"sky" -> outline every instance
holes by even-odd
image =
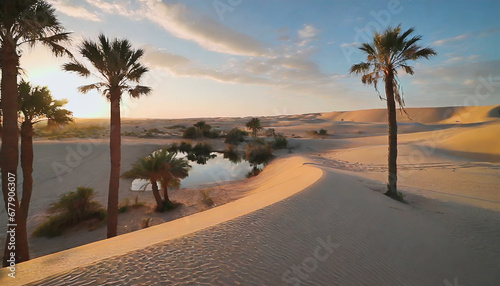
[[[149,69],[140,84],[152,87],[151,95],[134,100],[123,94],[122,117],[133,118],[175,118],[279,115],[380,108],[385,108],[385,102],[380,100],[373,87],[362,84],[359,76],[349,74],[350,66],[367,59],[357,48],[360,44],[371,40],[373,32],[401,24],[403,29],[415,27],[415,34],[423,35],[420,45],[435,48],[438,56],[409,63],[415,67],[415,75],[399,73],[407,107],[459,106],[468,105],[500,105],[500,20],[500,1],[426,1],[268,0],[47,0],[55,9],[59,20],[72,37],[71,49],[77,57],[89,66],[78,54],[77,49],[83,38],[96,41],[100,32],[111,38],[127,38],[135,49],[145,49],[145,54],[141,60]],[[82,94],[77,91],[78,86],[97,82],[96,78],[81,78],[60,68],[69,58],[55,58],[42,46],[23,50],[21,61],[27,80],[36,85],[48,86],[54,97],[69,99],[67,107],[77,117],[108,117],[110,107],[105,98],[97,92]]]

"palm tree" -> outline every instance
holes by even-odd
[[[149,180],[152,186],[153,195],[157,204],[156,209],[158,211],[163,211],[165,207],[171,206],[172,204],[168,196],[168,187],[179,183],[179,180],[188,176],[188,172],[191,167],[185,159],[181,158],[176,158],[177,153],[164,149],[155,152],[146,157],[139,159],[133,166],[131,170],[124,173],[123,177],[127,178],[142,179]],[[159,190],[158,184],[159,182],[163,189],[163,200],[161,197]]]
[[[381,78],[385,83],[385,89],[388,114],[389,138],[388,165],[389,175],[386,195],[397,199],[402,200],[402,194],[397,191],[397,135],[396,102],[402,111],[404,111],[404,103],[403,94],[397,77],[398,70],[402,69],[407,74],[414,75],[414,68],[406,63],[422,58],[428,58],[437,54],[432,48],[426,47],[424,48],[417,44],[423,37],[420,35],[409,37],[414,31],[413,27],[404,32],[401,29],[401,25],[395,28],[390,27],[382,33],[374,32],[373,43],[363,43],[359,49],[367,54],[367,61],[356,64],[351,67],[350,73],[361,74],[361,79],[363,83],[369,85],[373,84],[378,94],[378,82]]]
[[[61,45],[69,40],[69,33],[64,32],[64,28],[56,18],[54,8],[45,1],[37,0],[11,0],[0,2],[0,63],[2,75],[1,80],[2,110],[3,114],[1,158],[2,182],[2,187],[6,211],[8,207],[8,177],[14,178],[15,189],[17,189],[17,172],[19,151],[18,146],[19,137],[18,118],[18,101],[17,78],[19,70],[21,51],[22,46],[33,47],[38,43],[50,48],[54,55],[59,56],[70,53]],[[17,223],[16,232],[16,263],[29,260],[29,253],[26,226],[22,221],[18,221],[19,207],[17,192],[14,193],[14,207],[15,214],[13,223]],[[7,239],[4,253],[3,266],[7,266],[7,260],[10,254],[7,248]]]
[[[160,182],[163,189],[163,198],[164,204],[168,209],[172,204],[168,195],[168,187],[175,185],[179,185],[181,179],[186,178],[191,167],[186,159],[182,158],[176,158],[176,153],[171,153],[166,150],[161,150],[160,152],[163,157],[163,163],[162,170],[160,178]]]
[[[250,118],[252,119],[248,122],[246,124],[247,129],[251,130],[253,139],[256,140],[257,136],[257,132],[263,129],[259,118]]]
[[[19,105],[22,119],[21,130],[21,167],[23,174],[22,196],[20,206],[20,219],[24,224],[27,220],[33,185],[33,180],[32,176],[33,168],[33,160],[34,156],[33,151],[33,126],[38,123],[46,120],[57,125],[68,123],[72,121],[72,112],[62,108],[67,102],[67,100],[55,100],[47,87],[32,87],[29,83],[22,81],[19,85]]]
[[[161,211],[163,207],[163,201],[160,195],[158,186],[158,182],[160,178],[161,174],[162,160],[160,152],[154,152],[148,156],[140,159],[132,166],[132,169],[124,173],[123,177],[127,178],[136,179],[140,179],[149,180],[152,186],[152,191],[157,205],[156,208],[157,211]]]
[[[83,64],[73,59],[70,63],[66,63],[63,67],[65,71],[75,72],[81,76],[86,77],[92,76],[97,77],[99,81],[95,83],[79,87],[79,91],[85,94],[91,90],[96,90],[102,93],[111,103],[110,129],[110,152],[111,166],[108,199],[108,221],[107,238],[117,236],[118,198],[121,157],[121,131],[120,104],[124,90],[132,97],[137,98],[143,95],[147,95],[152,90],[148,87],[139,85],[131,86],[130,83],[139,83],[142,77],[149,69],[139,62],[145,51],[141,49],[133,50],[128,40],[124,39],[115,39],[111,41],[102,34],[98,38],[98,42],[94,42],[90,40],[84,40],[79,49],[80,54],[89,61],[94,68],[93,73]]]

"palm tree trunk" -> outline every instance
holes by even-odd
[[[29,210],[30,202],[32,194],[33,184],[33,179],[32,175],[33,169],[33,160],[34,156],[33,151],[33,142],[32,138],[33,134],[33,127],[30,121],[24,121],[21,127],[21,166],[23,174],[23,189],[21,201],[20,206],[20,219],[27,227],[27,221]],[[17,239],[22,239],[23,243],[29,244],[28,243],[27,231],[20,237]],[[29,250],[26,254],[27,260],[29,260]]]
[[[28,260],[27,254],[29,251],[27,241],[21,238],[26,236],[26,226],[20,218],[19,202],[17,192],[17,170],[19,158],[19,131],[17,119],[18,107],[18,100],[17,79],[19,58],[16,51],[13,39],[3,39],[0,54],[0,61],[2,73],[1,82],[1,86],[3,121],[3,125],[1,155],[2,191],[6,210],[12,209],[14,213],[9,219],[8,223],[13,226],[8,229],[15,229],[15,250],[9,248],[9,235],[5,242],[3,266],[8,266],[7,260],[10,256],[11,252],[15,252],[16,259],[16,263]],[[14,191],[9,194],[10,189]],[[11,198],[11,202],[9,204],[9,198]]]
[[[107,237],[110,238],[117,235],[118,215],[119,180],[120,175],[121,155],[121,133],[120,110],[120,99],[121,95],[119,90],[111,90],[110,93],[111,104],[110,127],[110,157],[111,165],[109,186],[107,214]]]
[[[160,195],[158,185],[156,180],[152,180],[151,183],[152,187],[152,191],[157,205],[156,210],[157,211],[162,211],[163,207],[163,202]]]
[[[388,118],[388,125],[389,129],[388,142],[389,145],[388,150],[388,186],[386,194],[392,197],[397,196],[397,127],[396,110],[393,86],[394,75],[391,71],[387,76],[385,80],[385,88],[387,100]]]
[[[168,179],[164,181],[163,190],[164,197],[164,201],[165,203],[169,203],[170,202],[168,194],[168,187],[169,181]]]

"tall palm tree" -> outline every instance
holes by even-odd
[[[257,132],[263,129],[259,118],[250,118],[252,119],[248,122],[246,124],[247,129],[251,130],[253,139],[256,140],[257,136]]]
[[[145,51],[141,49],[134,50],[128,40],[124,39],[118,39],[110,40],[102,34],[98,36],[98,42],[94,42],[90,40],[86,40],[79,46],[79,51],[83,57],[87,59],[93,67],[93,71],[89,70],[85,65],[73,59],[70,63],[66,63],[63,67],[65,71],[75,72],[81,76],[86,77],[92,76],[97,77],[99,81],[92,84],[79,87],[79,91],[85,94],[94,89],[102,93],[111,102],[110,131],[110,152],[111,166],[108,197],[108,221],[107,238],[117,236],[118,198],[121,157],[121,131],[120,104],[123,92],[128,92],[131,97],[137,98],[143,95],[149,94],[151,90],[149,87],[138,85],[132,86],[131,83],[139,83],[142,77],[149,69],[139,62]]]
[[[39,43],[50,48],[54,55],[59,56],[70,53],[61,45],[69,41],[69,33],[64,32],[64,28],[57,19],[53,7],[45,1],[37,0],[10,0],[0,2],[0,63],[2,75],[1,80],[2,110],[3,114],[2,131],[1,163],[2,177],[2,187],[6,210],[8,206],[8,177],[14,178],[14,184],[17,190],[17,171],[19,151],[18,146],[19,137],[18,118],[18,98],[17,81],[22,46],[32,47]],[[17,223],[16,232],[16,263],[29,260],[29,252],[26,229],[26,225],[18,220],[19,208],[19,202],[15,191],[14,197],[15,223]],[[7,241],[2,265],[7,266],[7,260],[10,253],[7,249]]]
[[[21,167],[23,174],[22,196],[20,206],[20,220],[26,224],[33,186],[33,177],[32,179],[34,153],[33,152],[33,126],[38,123],[44,121],[54,122],[57,125],[65,124],[72,121],[72,112],[62,108],[67,102],[67,100],[55,100],[47,87],[32,87],[28,82],[22,81],[19,85],[19,103],[22,120],[21,129]]]
[[[432,48],[426,47],[424,48],[417,44],[421,39],[422,35],[410,36],[414,31],[413,27],[404,32],[401,29],[401,24],[395,28],[390,27],[382,33],[374,32],[373,43],[364,43],[358,48],[367,55],[367,61],[356,64],[351,67],[350,73],[361,74],[361,81],[365,84],[369,85],[373,84],[378,94],[378,82],[381,78],[385,83],[385,90],[388,113],[388,122],[389,132],[388,139],[389,143],[388,158],[388,168],[389,172],[387,190],[386,194],[391,197],[402,200],[402,194],[397,191],[397,134],[396,103],[404,112],[404,103],[403,94],[397,76],[399,70],[403,70],[406,74],[414,75],[414,69],[406,62],[417,60],[423,58],[427,59],[437,54]]]
[[[132,169],[124,173],[123,177],[127,178],[142,179],[149,180],[152,186],[153,195],[157,204],[156,209],[158,211],[163,211],[165,207],[169,207],[172,204],[168,196],[168,187],[179,183],[179,180],[188,176],[188,172],[191,167],[185,159],[181,158],[176,158],[177,153],[164,149],[154,152],[146,157],[140,159],[133,165]],[[162,186],[163,192],[163,199],[162,199],[159,191],[158,182]]]

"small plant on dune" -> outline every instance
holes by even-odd
[[[129,198],[125,198],[119,205],[118,211],[120,212],[118,213],[124,213],[128,211],[129,209],[129,205],[130,201]]]
[[[201,202],[205,205],[209,207],[213,206],[214,204],[213,200],[212,199],[209,195],[209,190],[200,190]]]
[[[151,218],[143,218],[141,222],[141,227],[142,229],[150,227],[150,224]]]
[[[320,135],[327,135],[327,130],[323,129],[320,129],[318,133]]]
[[[106,212],[100,203],[93,201],[94,191],[92,188],[78,187],[76,192],[70,192],[61,196],[58,202],[54,203],[48,211],[51,215],[48,220],[38,227],[34,232],[34,236],[39,237],[45,236],[50,237],[61,235],[65,229],[78,224],[84,221],[92,220],[103,221],[106,216]]]

